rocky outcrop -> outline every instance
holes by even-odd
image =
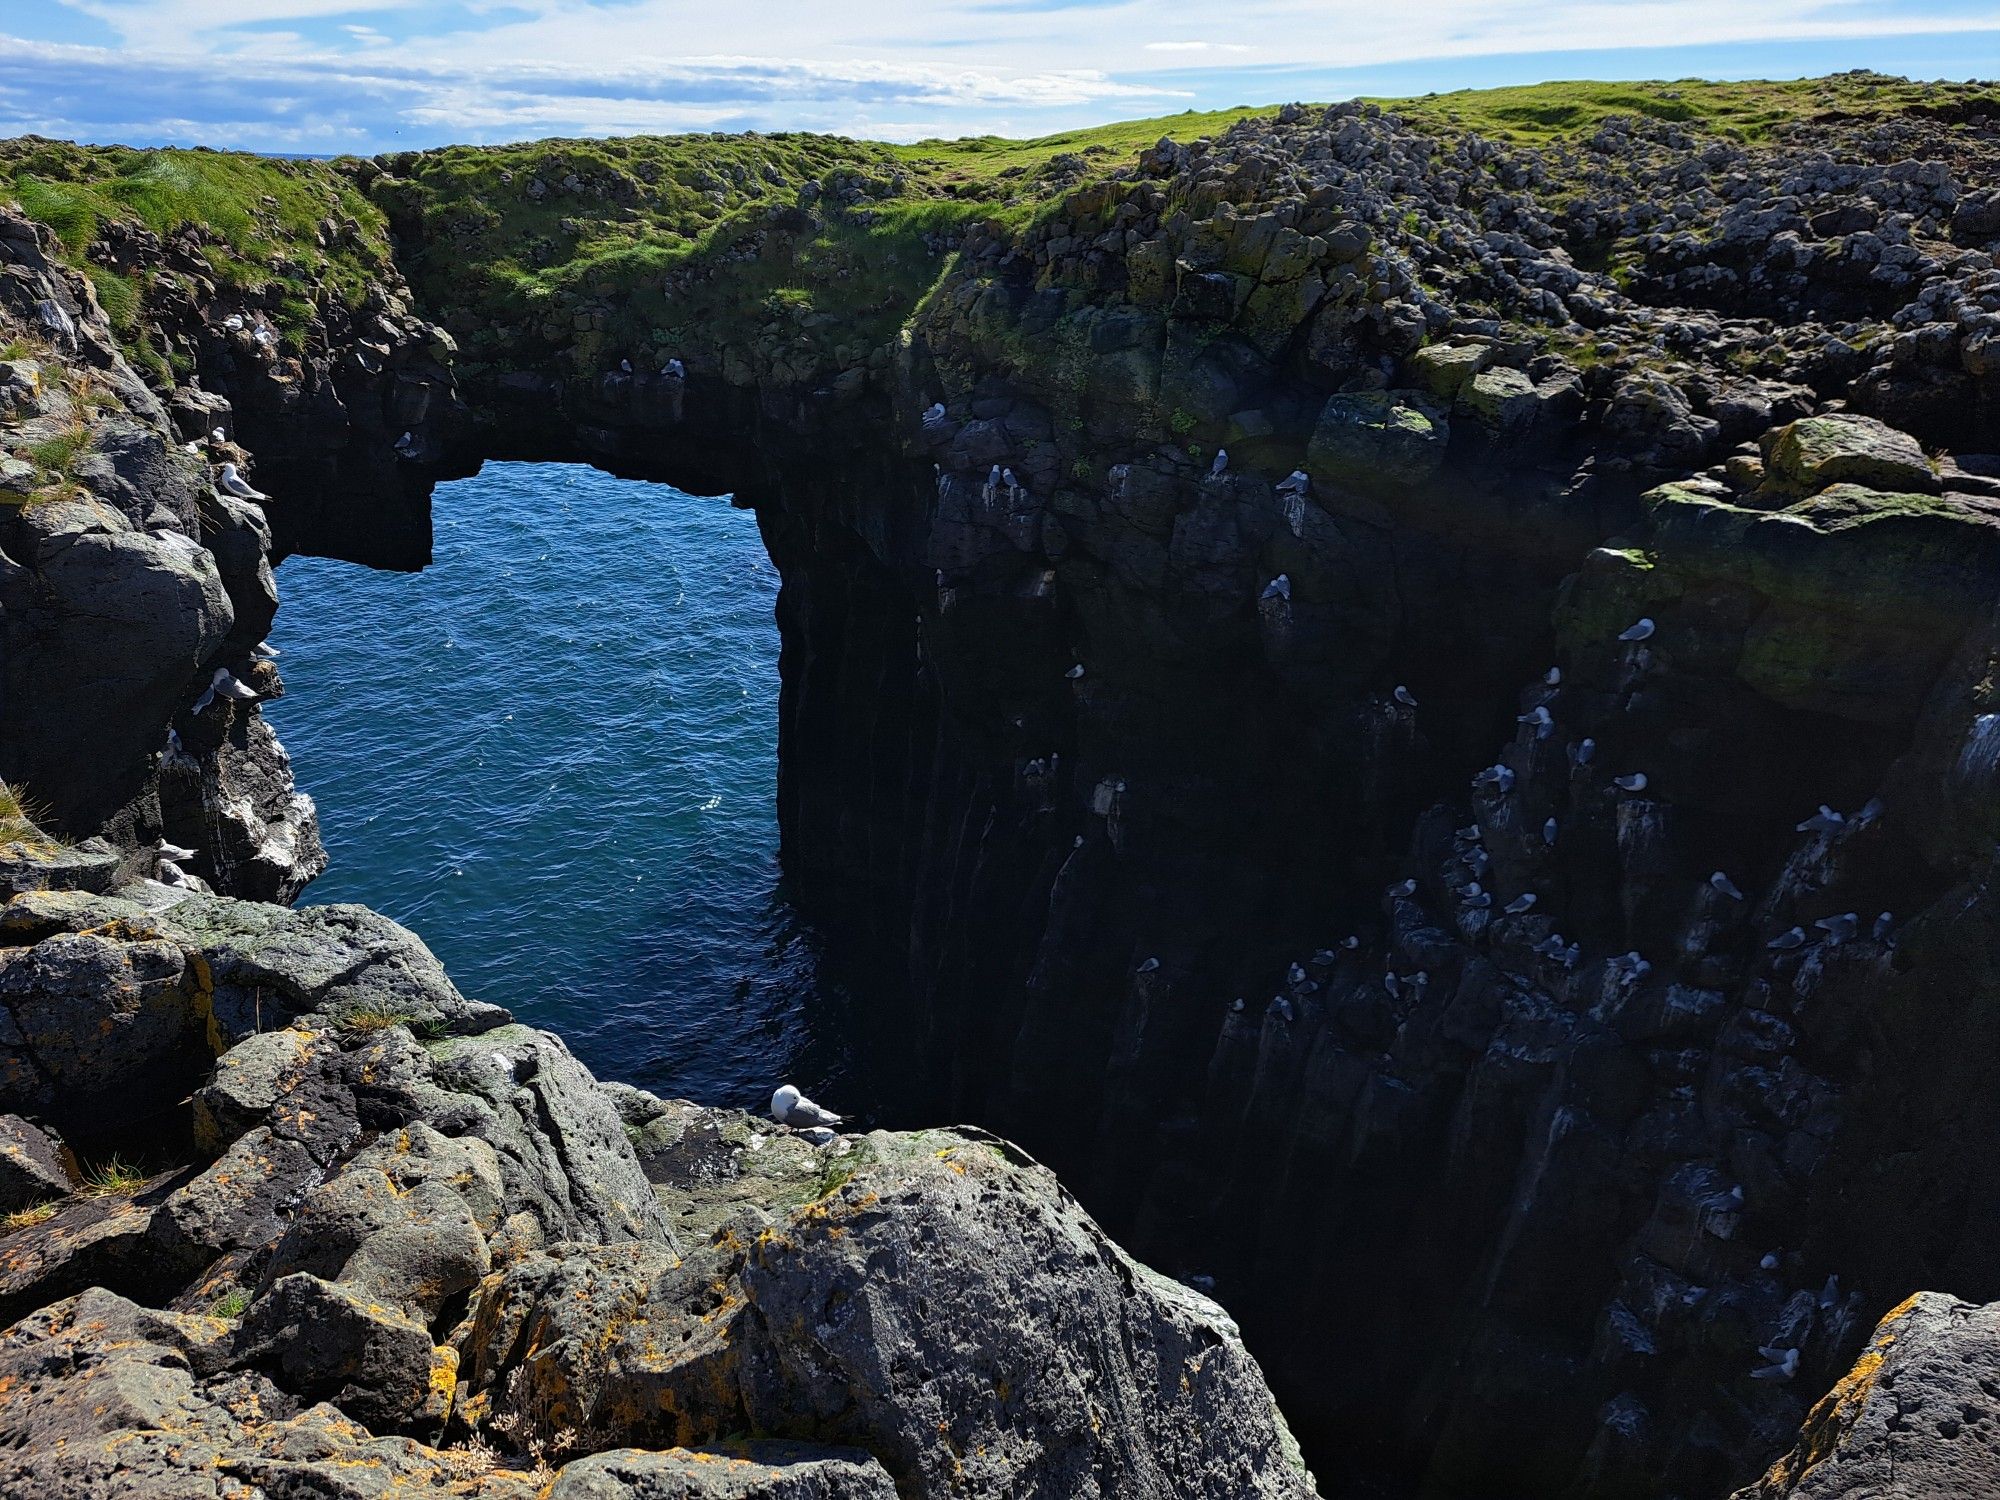
[[[979,1118],[1049,1159],[1122,1236],[1228,1302],[1328,1470],[1422,1494],[1721,1495],[1779,1455],[1884,1312],[1918,1289],[2000,1297],[1979,1131],[1991,1058],[1996,611],[1992,157],[1978,110],[1948,90],[1910,108],[1825,112],[1749,144],[1662,119],[1609,119],[1532,148],[1414,124],[1365,105],[1296,109],[1061,178],[1059,197],[1025,224],[972,218],[842,312],[785,313],[762,289],[805,277],[906,183],[816,184],[631,281],[610,264],[562,283],[517,324],[492,323],[454,267],[463,244],[538,265],[549,244],[500,245],[514,196],[562,193],[572,241],[593,214],[623,226],[641,190],[551,169],[521,180],[410,152],[359,171],[397,229],[414,291],[389,283],[368,337],[329,314],[306,353],[264,358],[214,305],[184,310],[203,391],[175,393],[174,421],[247,410],[275,542],[403,566],[421,561],[427,482],[493,457],[568,459],[738,497],[783,572],[779,804],[787,872],[801,901],[882,979],[867,1041],[892,1118]],[[485,1103],[485,1139],[544,1234],[494,1286],[521,1327],[562,1333],[560,1355],[459,1369],[524,1434],[616,1442],[647,1378],[707,1424],[821,1387],[843,1405],[805,1437],[849,1443],[865,1406],[839,1344],[745,1363],[769,1317],[761,1220],[742,1261],[708,1261],[729,1307],[700,1306],[656,1233],[602,1247],[634,1191],[579,1205],[569,1153],[616,1149],[601,1120],[572,1142],[502,1128],[503,1071],[472,1027],[425,1046],[429,1081]],[[144,763],[97,796],[121,851],[164,826],[218,889],[284,894],[288,820],[273,760],[251,707],[174,718],[182,767],[149,793]],[[815,1159],[795,1140],[620,1094],[614,1102],[686,1258]],[[256,1326],[265,1379],[315,1320],[341,1332],[283,1378],[318,1400],[427,1361],[414,1310],[291,1280]],[[128,992],[195,1066],[186,936],[112,938],[56,923],[24,976],[110,988],[108,964],[151,963]],[[232,619],[258,617],[255,518],[229,514],[200,538]],[[943,1458],[883,1426],[862,1444],[900,1485]],[[157,655],[276,689],[224,646],[176,635]],[[150,1243],[151,1199],[91,1218],[91,1244]],[[252,1119],[274,1087],[242,1063],[213,1119]],[[407,1392],[372,1420],[423,1436],[434,1413]],[[477,341],[456,393],[431,320]],[[545,1224],[589,1211],[589,1254],[548,1241]],[[1052,1381],[1145,1387],[1144,1361]],[[422,1251],[471,1275],[471,1237]],[[565,1071],[526,1039],[508,1066]],[[757,314],[729,315],[754,264]],[[925,1216],[944,1234],[951,1182]]]
[[[1311,1496],[1313,1483],[1233,1323],[1209,1298],[1145,1269],[1112,1243],[1043,1169],[1006,1143],[971,1130],[836,1137],[822,1145],[767,1124],[598,1084],[557,1039],[460,996],[415,938],[361,908],[285,909],[192,896],[157,914],[127,896],[36,892],[0,907],[0,984],[22,1045],[0,1081],[0,1107],[36,1113],[92,1164],[77,1192],[46,1131],[6,1116],[5,1190],[48,1204],[8,1219],[0,1243],[0,1377],[0,1494],[172,1494],[217,1482],[312,1494],[358,1471],[376,1493],[434,1485],[498,1495],[811,1497],[921,1495]],[[106,1163],[113,1149],[145,1154],[154,1175]]]

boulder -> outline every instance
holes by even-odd
[[[1375,391],[1335,394],[1323,404],[1308,446],[1308,466],[1317,481],[1367,491],[1420,484],[1441,466],[1449,439],[1449,424],[1426,397],[1407,391]]]
[[[1888,491],[1936,492],[1940,486],[1934,469],[1917,440],[1875,419],[1855,414],[1805,417],[1768,432],[1761,441],[1768,470],[1784,482],[1811,492],[1842,482]]]
[[[62,1149],[43,1130],[16,1115],[0,1115],[0,1215],[50,1199],[66,1196],[72,1185]]]
[[[547,1500],[896,1500],[897,1492],[888,1474],[873,1457],[862,1451],[766,1441],[718,1447],[651,1452],[626,1449],[592,1455],[564,1466],[547,1492]]]

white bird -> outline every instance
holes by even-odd
[[[669,360],[661,373],[672,378],[685,379],[686,373],[686,368],[682,360],[676,356]]]
[[[1558,686],[1562,679],[1562,673],[1559,666],[1551,666],[1544,674],[1542,680],[1545,685],[1552,686]]]
[[[770,1114],[779,1123],[797,1128],[838,1126],[845,1118],[825,1109],[801,1094],[797,1088],[788,1083],[778,1088],[772,1096]]]
[[[1818,1298],[1818,1307],[1823,1310],[1831,1309],[1838,1301],[1840,1294],[1837,1274],[1830,1274]]]
[[[1760,1268],[1767,1271],[1772,1271],[1778,1269],[1781,1259],[1776,1251],[1766,1253],[1759,1262]]]
[[[1881,797],[1873,797],[1857,812],[1853,820],[1857,826],[1865,826],[1875,820],[1883,811],[1883,803]]]
[[[1291,600],[1291,583],[1287,574],[1281,573],[1271,580],[1265,587],[1260,595],[1260,600],[1279,598],[1287,601]]]
[[[413,432],[406,430],[397,440],[393,446],[395,451],[399,453],[407,453],[414,450],[416,443]]]
[[[619,366],[620,371],[625,374],[629,374],[633,373],[633,367],[629,359],[621,359]]]
[[[225,443],[226,439],[224,429],[218,427],[211,430],[210,440],[213,444],[220,445]]]
[[[218,487],[233,497],[259,502],[267,502],[271,497],[254,489],[240,476],[236,463],[228,462],[221,465],[217,482]]]
[[[1284,1021],[1289,1023],[1296,1018],[1292,1007],[1288,1000],[1282,995],[1276,995],[1272,1000],[1267,1010],[1267,1014],[1274,1014]]]
[[[994,464],[990,469],[985,483],[985,487],[989,494],[1002,483],[1002,470],[1000,465]]]
[[[277,342],[276,336],[267,324],[259,323],[253,331],[253,338],[260,346],[269,347]]]
[[[1079,680],[1085,676],[1085,667],[1079,662],[1065,673],[1067,680]]]
[[[1796,1348],[1780,1349],[1768,1346],[1759,1346],[1759,1353],[1767,1359],[1772,1360],[1772,1364],[1752,1371],[1750,1378],[1764,1380],[1790,1380],[1796,1375],[1800,1362],[1800,1353]]]
[[[1154,972],[1160,968],[1160,961],[1155,957],[1149,957],[1137,966],[1137,972],[1142,974]]]
[[[1794,827],[1796,832],[1830,832],[1843,826],[1846,820],[1844,816],[1826,804],[1820,804],[1817,812]]]
[[[1632,773],[1612,778],[1615,785],[1622,790],[1633,792],[1644,791],[1648,785],[1648,777],[1643,773]]]
[[[1383,989],[1393,998],[1401,999],[1401,986],[1400,979],[1392,970],[1383,975]]]
[[[1558,821],[1553,815],[1545,820],[1542,830],[1542,835],[1545,845],[1553,847],[1557,842],[1559,830]]]
[[[1275,487],[1277,492],[1304,495],[1310,490],[1310,480],[1305,471],[1296,469]]]
[[[513,1059],[503,1052],[496,1051],[489,1054],[489,1061],[493,1063],[496,1071],[511,1081],[515,1077],[517,1065]]]
[[[1574,763],[1579,766],[1589,766],[1594,760],[1597,746],[1594,738],[1586,737],[1574,747]]]
[[[1580,959],[1582,950],[1580,944],[1572,943],[1561,952],[1560,960],[1566,970],[1574,970]]]
[[[1882,941],[1887,938],[1893,925],[1893,917],[1891,912],[1885,910],[1876,917],[1871,932],[1871,938],[1875,941]]]
[[[1617,639],[1623,642],[1642,642],[1652,637],[1656,629],[1655,622],[1649,617],[1642,617],[1618,635]]]
[[[252,649],[251,654],[253,658],[261,660],[274,660],[283,654],[280,648],[270,645],[267,641],[257,643]]]
[[[1407,878],[1395,888],[1403,895],[1412,895],[1418,890],[1418,881],[1414,878]]]
[[[1246,1003],[1245,999],[1241,997],[1237,997],[1232,1002],[1229,1008],[1233,1013],[1242,1013],[1246,1008]]]
[[[1475,878],[1483,878],[1491,864],[1491,856],[1482,848],[1472,848],[1461,855],[1461,861]]]
[[[1527,714],[1517,716],[1517,722],[1534,726],[1536,740],[1546,739],[1552,731],[1554,721],[1549,709],[1544,705],[1538,705]]]
[[[195,858],[197,854],[196,850],[171,843],[163,838],[158,845],[158,855],[162,860],[181,861]]]
[[[1475,843],[1481,840],[1483,836],[1483,832],[1479,824],[1475,823],[1455,830],[1455,836],[1458,840]]]
[[[1805,940],[1805,934],[1803,928],[1795,926],[1767,942],[1767,949],[1779,951],[1789,951],[1802,946]]]
[[[1216,453],[1211,465],[1210,478],[1218,477],[1224,473],[1228,466],[1229,458],[1226,449],[1219,448]]]
[[[1341,941],[1343,949],[1351,951],[1359,948],[1360,942],[1358,936],[1350,935]]]
[[[201,452],[201,447],[199,443],[195,441],[189,441],[183,446],[183,451],[191,455],[199,455]]]
[[[947,409],[941,401],[933,404],[923,412],[922,421],[925,425],[934,425],[945,417]]]
[[[1300,984],[1306,981],[1307,977],[1305,969],[1299,964],[1295,962],[1288,967],[1287,976],[1288,982],[1294,985]]]
[[[218,668],[211,679],[212,690],[222,697],[241,702],[256,701],[261,695],[254,689],[243,683],[225,668]]]
[[[230,331],[240,331],[245,325],[244,319],[239,315],[231,315],[224,320],[223,326]]]
[[[1513,915],[1523,914],[1530,910],[1536,905],[1538,898],[1533,892],[1524,893],[1508,903],[1503,909],[1504,914]]]
[[[1011,466],[1003,469],[1000,478],[1003,485],[1012,493],[1022,488]]]
[[[1743,893],[1723,871],[1717,870],[1710,875],[1708,883],[1715,891],[1732,900],[1741,902],[1745,899]]]
[[[1815,925],[1826,933],[1829,944],[1838,945],[1854,937],[1858,927],[1858,913],[1848,912],[1817,920]]]
[[[1530,950],[1539,956],[1552,957],[1560,955],[1564,947],[1564,940],[1560,933],[1552,933]]]
[[[1623,955],[1621,987],[1630,988],[1638,984],[1653,969],[1650,961],[1644,959],[1635,951]]]
[[[1413,709],[1418,706],[1417,701],[1405,685],[1398,685],[1393,691],[1394,700],[1405,706]]]
[[[1462,897],[1463,905],[1472,910],[1485,910],[1491,907],[1493,898],[1490,893],[1479,890],[1475,886],[1470,892]]]

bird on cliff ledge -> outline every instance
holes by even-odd
[[[923,414],[921,419],[923,426],[932,426],[942,421],[946,415],[947,409],[943,402],[938,402],[929,407]]]
[[[1418,706],[1417,701],[1406,686],[1399,685],[1394,688],[1392,695],[1397,703],[1413,709]]]
[[[271,497],[256,490],[243,480],[235,463],[229,462],[221,465],[217,485],[225,493],[237,498],[259,502],[267,502]]]
[[[1265,587],[1260,595],[1260,600],[1280,599],[1289,602],[1292,596],[1291,583],[1287,574],[1281,573],[1271,580]]]
[[[786,1084],[779,1087],[772,1096],[770,1112],[773,1119],[781,1124],[801,1129],[837,1126],[843,1122],[844,1117],[825,1109],[803,1095],[794,1085]]]
[[[1618,635],[1617,639],[1622,642],[1634,643],[1644,641],[1652,637],[1656,629],[1655,622],[1649,617],[1643,617]]]
[[[1211,465],[1209,473],[1210,478],[1220,477],[1227,469],[1229,461],[1227,450],[1219,448],[1216,453]]]

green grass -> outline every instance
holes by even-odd
[[[408,1013],[375,1007],[357,1006],[341,1012],[336,1018],[336,1023],[343,1031],[365,1034],[389,1030],[401,1026],[407,1026],[411,1018]]]
[[[1631,82],[1579,80],[1376,100],[1414,123],[1439,130],[1464,130],[1520,144],[1540,145],[1594,131],[1608,116],[1628,115],[1687,124],[1697,129],[1754,144],[1770,139],[1780,128],[1819,117],[1884,115],[1951,101],[1983,100],[2000,103],[2000,92],[1990,85],[1934,84],[1864,73],[1801,80],[1717,82],[1695,79]]]
[[[114,1156],[95,1166],[84,1178],[82,1193],[94,1197],[114,1196],[134,1192],[144,1184],[147,1176],[140,1168],[120,1157]]]
[[[238,1287],[212,1300],[207,1310],[210,1316],[231,1321],[238,1319],[247,1308],[251,1299],[248,1290]]]
[[[0,1218],[0,1232],[9,1234],[40,1225],[53,1218],[60,1206],[57,1201],[48,1201],[11,1212]]]

